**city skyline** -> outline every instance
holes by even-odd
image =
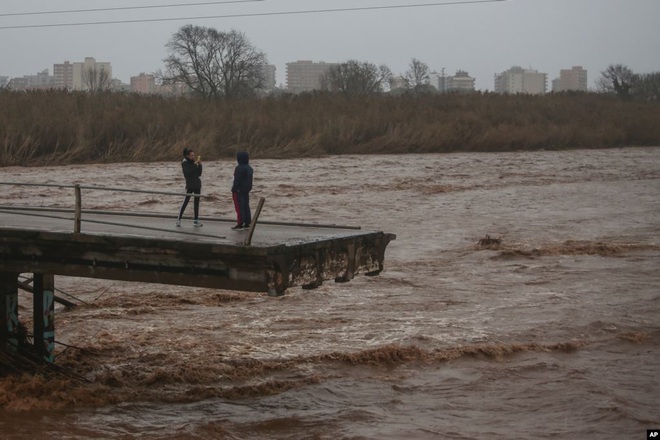
[[[128,84],[131,76],[160,69],[166,55],[165,44],[179,27],[189,23],[226,30],[235,29],[245,33],[255,46],[267,54],[269,63],[277,66],[277,85],[286,84],[286,64],[298,60],[341,62],[350,59],[388,65],[394,73],[405,73],[411,59],[416,58],[428,64],[432,71],[446,70],[449,75],[463,69],[476,79],[476,90],[494,90],[493,75],[517,65],[547,73],[549,82],[558,77],[561,69],[582,65],[589,73],[589,88],[593,88],[600,71],[614,63],[627,64],[633,71],[642,73],[660,70],[660,29],[654,20],[660,13],[660,3],[656,0],[638,0],[631,4],[618,0],[556,0],[552,2],[537,0],[510,0],[495,3],[452,5],[419,8],[310,14],[171,21],[153,23],[18,29],[0,29],[0,38],[11,43],[0,45],[0,75],[14,77],[41,72],[45,67],[68,60],[81,60],[89,56],[112,63],[114,77]],[[36,0],[28,4],[4,4],[0,16],[0,26],[63,23],[86,21],[199,16],[223,13],[240,14],[356,6],[356,1],[338,0],[318,0],[313,3],[297,0],[271,0],[233,5],[218,5],[212,8],[191,7],[176,11],[84,13],[61,16],[6,16],[10,13],[53,10],[52,2]],[[88,1],[58,1],[58,9],[89,7]],[[408,0],[391,0],[391,4],[412,5],[419,2]],[[359,1],[359,6],[383,5],[375,0]]]
[[[158,85],[154,72],[142,72],[130,76],[129,82],[112,77],[112,62],[99,62],[93,57],[85,57],[84,62],[71,62],[67,60],[62,63],[53,63],[53,75],[49,75],[49,68],[35,74],[12,78],[0,75],[0,86],[9,86],[15,90],[45,89],[89,90],[88,80],[84,76],[86,71],[90,74],[98,75],[98,70],[110,72],[106,84],[102,87],[118,91],[129,91],[141,93],[150,93],[171,94],[170,88]],[[569,69],[561,69],[559,75],[552,79],[549,74],[532,69],[524,69],[519,66],[513,66],[509,69],[494,75],[494,91],[501,93],[520,93],[539,94],[562,91],[587,91],[587,80],[588,72],[580,66],[573,66]],[[285,64],[286,84],[276,85],[276,66],[269,64],[263,66],[265,86],[263,91],[272,91],[277,87],[292,93],[299,93],[322,89],[322,75],[338,63],[317,62],[310,60],[299,60]],[[426,83],[440,92],[463,91],[475,91],[476,78],[470,76],[469,72],[458,69],[454,75],[442,69],[441,73],[430,69]],[[403,73],[394,75],[387,88],[393,90],[407,87]]]

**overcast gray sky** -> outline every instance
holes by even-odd
[[[125,82],[140,72],[152,72],[162,67],[166,52],[164,45],[179,27],[191,23],[223,30],[236,29],[245,32],[252,43],[267,54],[269,62],[277,66],[278,83],[285,83],[285,63],[302,59],[331,62],[353,59],[388,65],[395,74],[405,72],[412,57],[422,60],[435,70],[452,74],[458,69],[466,70],[477,79],[477,88],[493,90],[493,74],[515,65],[534,68],[548,74],[549,81],[558,76],[560,70],[579,64],[589,70],[589,83],[591,87],[600,72],[612,63],[625,63],[636,72],[660,71],[660,0],[509,0],[495,3],[434,6],[417,8],[256,17],[203,19],[133,24],[119,24],[21,29],[0,29],[0,75],[13,77],[36,73],[64,61],[81,61],[87,56],[112,63],[114,76]],[[267,0],[249,3],[206,6],[190,6],[195,0],[1,0],[0,15],[19,12],[63,10],[145,5],[188,4],[177,8],[30,16],[0,16],[0,26],[200,16],[436,3],[432,0]]]

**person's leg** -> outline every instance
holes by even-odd
[[[232,192],[232,196],[236,213],[237,215],[237,224],[238,226],[242,225],[241,216],[241,214],[238,193],[236,192]]]
[[[199,217],[200,197],[195,197],[194,204],[194,219],[198,221]],[[201,194],[201,189],[196,189],[192,191],[193,193],[198,195]]]
[[[249,205],[249,193],[239,193],[239,197],[240,219],[242,225],[249,225],[251,219],[251,215]]]
[[[244,213],[245,219],[243,223],[247,225],[250,225],[252,220],[249,199],[249,193],[245,193],[244,204]]]
[[[203,226],[199,219],[199,213],[200,199],[199,197],[195,197],[194,204],[194,219],[193,224],[195,227],[199,227]],[[201,194],[201,189],[195,189],[191,191],[195,194]]]
[[[190,197],[191,196],[186,196],[180,209],[180,211],[177,220],[177,226],[180,226],[180,222],[182,218],[188,203],[189,203]],[[186,188],[186,192],[189,193],[189,192]]]

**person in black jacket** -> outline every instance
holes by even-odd
[[[195,160],[195,155],[194,151],[188,148],[184,148],[183,155],[182,168],[186,183],[186,194],[201,194],[201,186],[202,164],[200,160]],[[194,218],[193,225],[199,227],[203,226],[199,220],[199,213],[200,197],[194,197]],[[182,217],[191,197],[192,196],[186,196],[181,207],[177,221],[175,226],[180,227]]]
[[[251,213],[249,203],[249,194],[252,189],[253,175],[253,170],[249,163],[249,152],[237,152],[237,158],[238,164],[235,169],[232,190],[234,204],[237,215],[237,224],[232,229],[236,230],[249,228],[251,223]]]

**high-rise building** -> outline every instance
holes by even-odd
[[[560,77],[552,81],[552,92],[577,91],[581,91],[586,92],[588,83],[587,70],[583,69],[582,66],[574,66],[570,69],[564,69],[560,70]]]
[[[517,93],[532,94],[544,94],[547,90],[547,74],[531,69],[524,69],[518,66],[515,66],[510,69],[500,74],[496,74],[494,80],[495,92],[500,93],[508,93],[513,94]]]
[[[68,61],[63,62],[65,63],[57,64],[53,64],[53,70],[54,82],[53,84],[54,88],[70,90],[73,89],[73,64]]]
[[[117,78],[111,80],[110,90],[114,91],[112,92],[130,93],[132,92],[131,85],[129,84],[124,83],[119,79],[115,79]]]
[[[109,89],[112,85],[112,70],[110,62],[96,62],[95,58],[91,57],[86,57],[83,63],[77,62],[73,63],[73,90]]]
[[[408,82],[403,76],[399,75],[393,77],[390,83],[390,90],[393,91],[400,90],[404,90],[408,88]]]
[[[449,76],[444,79],[445,92],[471,92],[475,91],[475,78],[469,76],[468,72],[462,70],[458,70],[454,76]]]
[[[274,90],[276,86],[276,66],[271,64],[267,64],[262,66],[262,71],[264,82],[262,89],[265,91],[270,92]]]
[[[299,93],[312,91],[321,89],[322,77],[328,72],[331,67],[337,65],[333,63],[317,62],[306,60],[302,60],[295,62],[287,63],[287,90],[293,93]]]
[[[28,90],[49,89],[53,88],[53,76],[49,75],[48,69],[46,69],[34,75],[26,75],[22,77],[12,78],[9,82],[8,86],[14,90]]]
[[[468,72],[459,69],[454,76],[445,76],[444,70],[443,68],[441,73],[435,72],[431,72],[429,75],[429,83],[439,91],[442,93],[451,92],[471,92],[475,90],[475,78],[469,76]]]
[[[157,89],[156,88],[155,76],[151,74],[140,73],[138,76],[134,76],[130,78],[130,88],[132,92],[136,93],[147,94],[156,93]]]
[[[10,89],[15,91],[20,90],[27,90],[29,87],[29,83],[26,75],[22,77],[17,77],[11,78],[8,84],[8,86]]]
[[[441,73],[435,71],[429,73],[429,84],[439,91],[443,92],[445,88],[445,81],[444,68]]]
[[[175,83],[170,83],[158,85],[156,89],[156,93],[162,95],[166,96],[179,97],[187,95],[191,93],[191,89],[185,83],[181,82],[173,82]]]

